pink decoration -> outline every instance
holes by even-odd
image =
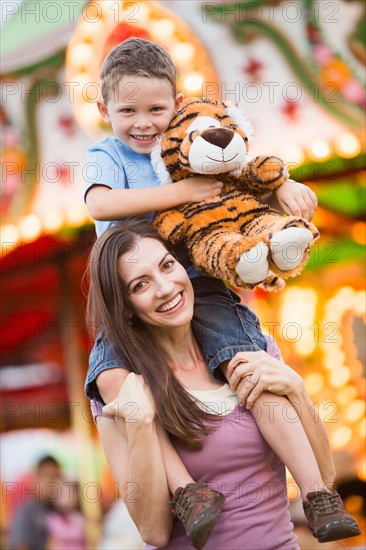
[[[3,140],[6,147],[11,148],[18,146],[19,142],[19,136],[17,132],[13,127],[7,126],[3,129]]]
[[[331,63],[333,59],[333,53],[329,47],[323,44],[318,44],[314,46],[313,51],[313,55],[315,60],[318,65],[323,66],[327,65]]]
[[[366,100],[366,93],[364,89],[361,84],[353,80],[351,80],[342,86],[341,91],[344,96],[348,100],[355,103],[360,104],[365,104]]]

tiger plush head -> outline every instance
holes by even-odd
[[[207,99],[187,98],[180,104],[166,132],[155,147],[151,154],[152,163],[155,171],[162,185],[183,179],[196,174],[201,174],[213,176],[219,174],[227,174],[238,176],[247,160],[249,143],[252,139],[253,127],[241,110],[222,102]]]

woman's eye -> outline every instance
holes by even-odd
[[[140,281],[133,287],[133,291],[136,292],[140,291],[141,290],[145,287],[146,282],[144,281]]]

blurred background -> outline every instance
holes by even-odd
[[[318,195],[319,207],[313,220],[322,233],[305,271],[278,294],[241,292],[243,300],[259,315],[264,331],[277,338],[285,360],[303,376],[307,389],[327,429],[335,457],[338,489],[351,513],[361,522],[363,536],[320,546],[306,528],[296,486],[289,475],[288,493],[301,549],[364,548],[365,518],[365,292],[364,288],[365,202],[365,3],[361,0],[249,0],[240,2],[83,0],[61,1],[10,0],[2,2],[1,75],[2,184],[1,189],[1,397],[1,547],[5,548],[15,509],[31,498],[35,463],[45,455],[51,455],[61,464],[63,479],[77,484],[87,548],[131,549],[142,546],[119,498],[102,452],[83,389],[91,344],[85,329],[82,278],[91,245],[95,240],[94,228],[83,201],[83,181],[86,150],[91,143],[108,135],[95,105],[99,95],[99,70],[102,61],[113,46],[132,36],[154,40],[169,50],[178,69],[178,89],[185,94],[238,102],[254,123],[256,137],[251,155],[274,154],[287,161],[292,177],[310,186]]]

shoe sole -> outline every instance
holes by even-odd
[[[315,535],[319,542],[328,542],[356,536],[362,534],[356,522],[351,522],[347,524],[343,521],[334,521],[322,527]]]
[[[196,550],[200,550],[204,547],[219,516],[225,503],[226,499],[225,495],[221,495],[217,500],[217,508],[213,511],[204,516],[200,522],[198,517],[196,521],[197,523],[192,526],[192,530],[188,532],[188,536],[189,540],[192,545]]]

